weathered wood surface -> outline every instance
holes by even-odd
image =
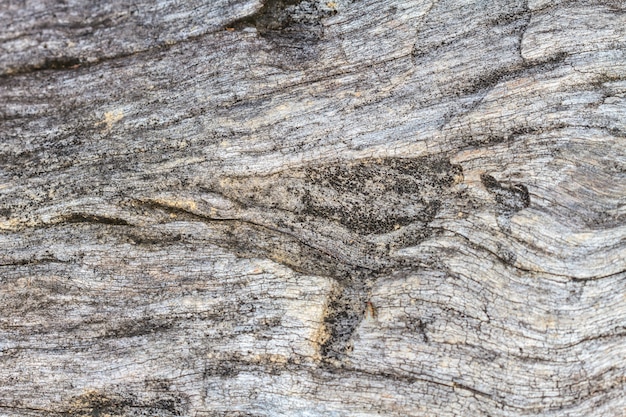
[[[626,402],[626,7],[624,1],[478,1],[336,0],[331,2],[250,0],[101,2],[1,0],[0,13],[0,415],[5,416],[374,416],[625,416]]]

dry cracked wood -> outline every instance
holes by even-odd
[[[626,408],[626,8],[622,1],[300,0],[257,0],[98,2],[0,0],[0,348],[0,415],[5,416],[557,416],[624,416]]]

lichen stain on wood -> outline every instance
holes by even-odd
[[[319,355],[325,360],[339,361],[350,349],[350,340],[353,333],[368,311],[367,296],[378,275],[387,271],[394,263],[389,256],[390,247],[416,244],[430,235],[428,224],[438,214],[438,210],[455,198],[451,187],[463,181],[462,167],[440,157],[370,159],[333,164],[310,166],[261,177],[234,177],[217,179],[214,191],[236,202],[246,209],[260,209],[266,222],[300,236],[299,240],[308,245],[320,245],[328,250],[319,252],[301,251],[300,257],[310,253],[313,257],[306,260],[292,258],[294,254],[271,258],[289,265],[309,265],[308,273],[327,275],[329,268],[337,283],[334,292],[329,296],[323,320],[325,329],[320,331]],[[355,254],[346,263],[331,253]],[[354,267],[363,263],[364,254],[374,260],[364,268]],[[352,249],[355,240],[360,242],[357,252]],[[302,230],[310,230],[312,235],[302,234]],[[234,245],[241,248],[242,241]],[[327,225],[320,230],[319,224]],[[323,267],[315,268],[321,262]]]
[[[230,177],[215,178],[202,186],[208,190],[230,200],[237,207],[221,225],[213,224],[214,230],[223,230],[222,236],[229,248],[259,250],[271,258],[303,272],[331,276],[342,280],[356,272],[367,270],[373,273],[380,273],[398,263],[390,257],[392,251],[417,244],[430,236],[433,231],[429,225],[443,207],[449,208],[463,203],[463,194],[454,188],[463,181],[462,168],[441,157],[368,159],[336,164],[312,165],[264,176]],[[213,221],[210,212],[196,219]],[[278,241],[289,241],[287,245],[277,244]],[[269,239],[275,242],[270,245],[265,244]]]
[[[302,223],[319,219],[336,223],[359,235],[372,235],[388,233],[413,223],[427,224],[437,213],[451,187],[462,181],[462,170],[460,165],[453,165],[447,159],[426,157],[415,159],[405,158],[355,161],[344,164],[313,166],[258,178],[226,178],[221,180],[217,191],[245,206],[258,206],[264,209],[291,212]]]

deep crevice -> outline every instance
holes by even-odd
[[[79,213],[75,213],[63,217],[61,222],[74,223],[93,223],[111,225],[115,225],[130,226],[130,223],[123,219],[117,218],[98,215],[85,214]]]

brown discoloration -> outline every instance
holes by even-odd
[[[378,310],[371,301],[367,301],[366,306],[366,317],[372,319],[377,319],[378,317]]]

